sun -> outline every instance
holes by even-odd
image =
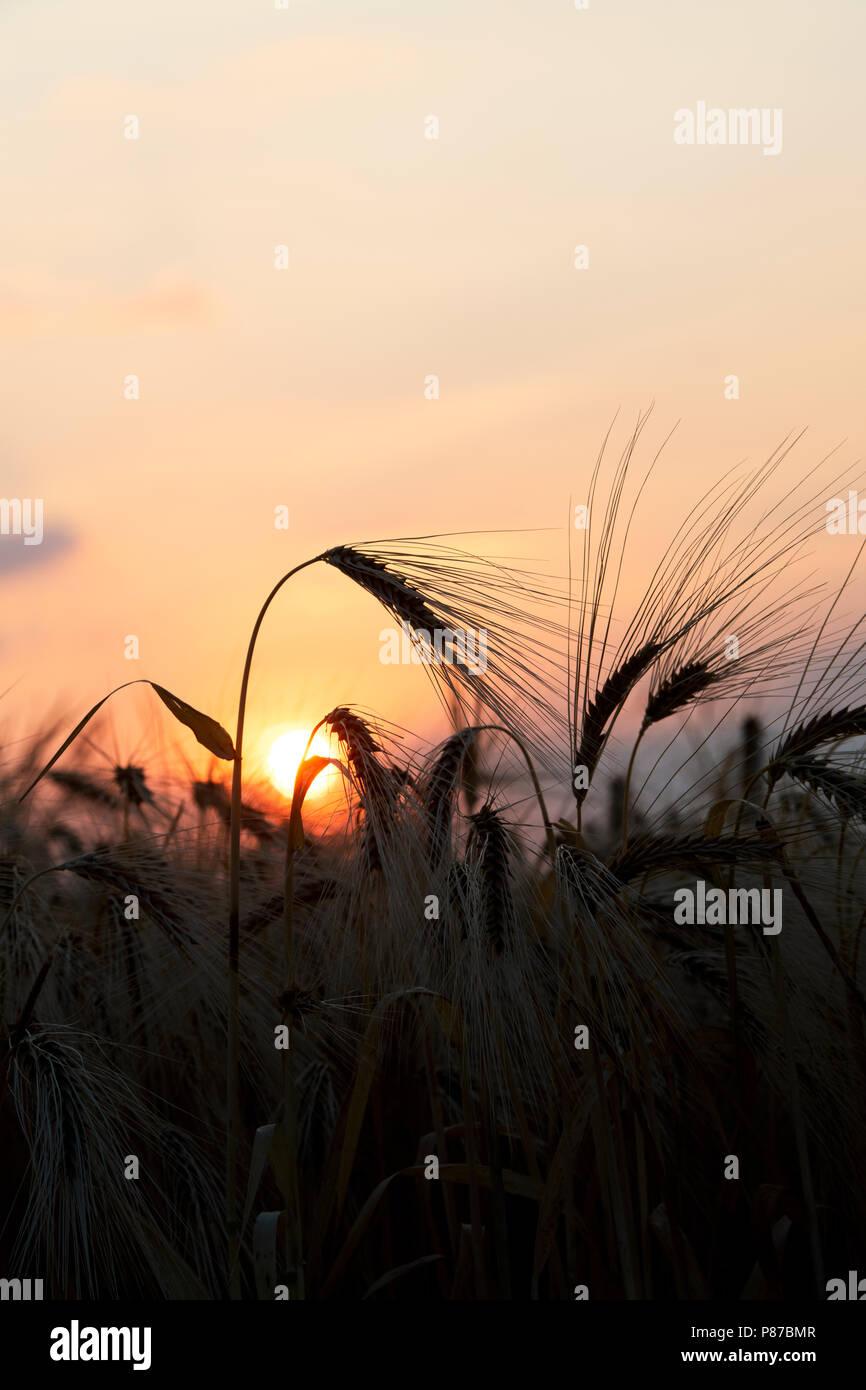
[[[310,734],[308,730],[292,730],[277,737],[271,745],[267,759],[268,774],[273,785],[286,796],[291,797],[298,768],[305,755]],[[337,768],[329,767],[321,772],[313,783],[307,795],[307,799],[322,795],[339,775]],[[328,739],[320,733],[315,733],[307,756],[330,756]]]

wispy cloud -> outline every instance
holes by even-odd
[[[203,327],[214,319],[214,297],[199,285],[189,280],[161,277],[136,290],[114,291],[92,281],[60,279],[39,269],[18,266],[13,276],[0,278],[0,337],[15,340],[48,336],[111,336],[130,333],[142,334]]]
[[[50,563],[73,550],[77,543],[73,531],[61,527],[47,530],[40,545],[26,545],[23,536],[13,534],[0,536],[0,574],[9,574],[15,572],[24,573],[28,571],[41,570],[46,563]]]

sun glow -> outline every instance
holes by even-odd
[[[317,732],[307,753],[309,730],[292,730],[279,736],[271,745],[267,760],[268,774],[273,785],[285,796],[291,797],[298,768],[305,755],[327,757],[331,755],[328,740],[323,734]],[[307,798],[319,797],[326,791],[333,788],[335,780],[339,777],[339,770],[329,766],[321,772],[310,787]]]

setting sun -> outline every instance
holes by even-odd
[[[298,768],[305,754],[309,737],[309,730],[292,730],[279,736],[271,745],[267,760],[268,774],[273,785],[284,795],[291,797]],[[333,782],[339,774],[337,768],[329,767],[322,771],[313,783],[307,795],[307,799],[321,795]],[[331,756],[327,738],[318,733],[314,736],[307,756]]]

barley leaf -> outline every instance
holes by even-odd
[[[305,842],[302,815],[303,803],[315,778],[328,766],[335,766],[349,776],[348,770],[338,760],[322,756],[314,755],[303,760],[299,767],[296,775],[290,815],[290,836],[291,848],[295,850],[303,848]]]
[[[191,729],[198,742],[219,758],[226,760],[235,760],[235,750],[231,737],[221,725],[154,682],[150,682],[159,697],[178,721]]]
[[[88,711],[21,795],[18,801],[23,801],[55,764],[96,714],[112,695],[133,684],[142,683],[151,685],[165,705],[179,721],[191,729],[199,743],[220,758],[232,761],[235,757],[234,745],[227,731],[213,719],[197,710],[155,683],[147,680],[127,682],[111,691]]]
[[[87,724],[114,692],[112,691],[97,703],[83,718],[21,795],[18,801],[23,801],[38,783],[50,770]]]

